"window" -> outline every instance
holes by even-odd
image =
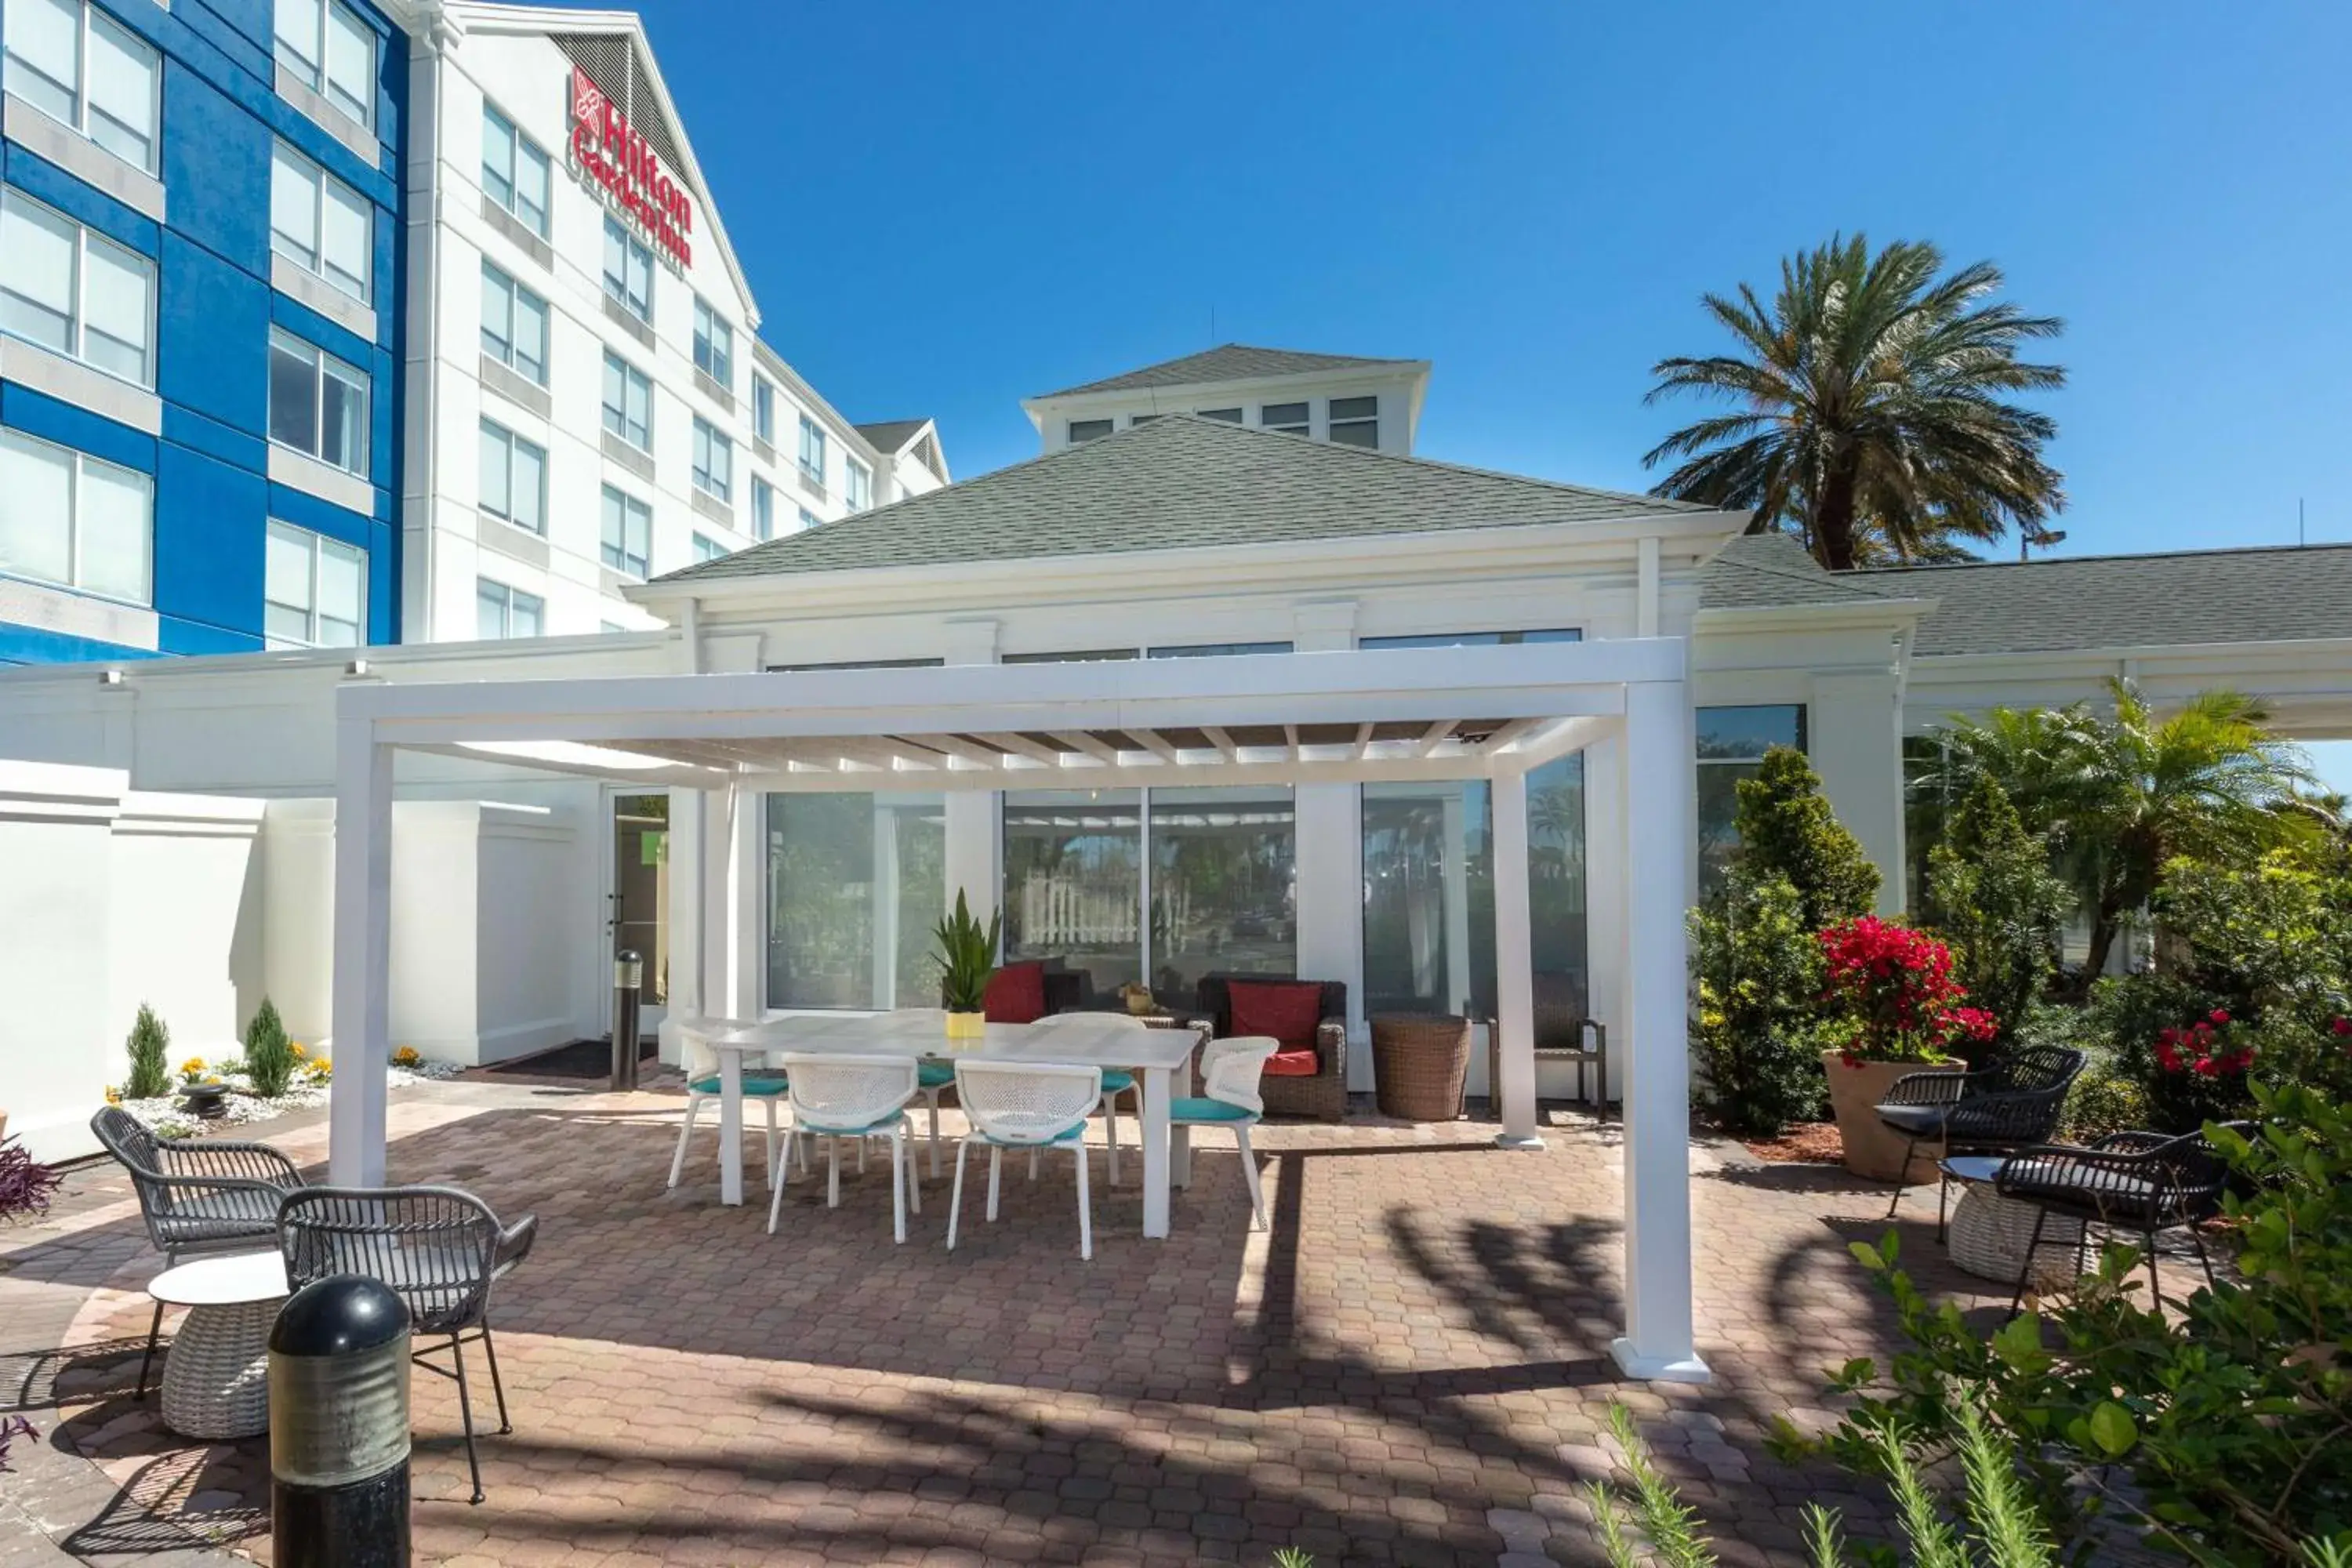
[[[485,101],[482,184],[485,195],[542,240],[549,236],[550,179],[551,163],[547,154],[523,135],[507,117]]]
[[[731,501],[731,440],[697,416],[693,423],[692,479],[696,488],[721,501]]]
[[[1238,424],[1242,423],[1243,410],[1239,407],[1203,409],[1198,411],[1198,417],[1229,423]]]
[[[775,794],[767,797],[767,1004],[772,1007],[871,1009],[936,1005],[939,994],[931,931],[940,916],[946,879],[943,799],[936,794]]]
[[[352,12],[333,0],[276,0],[276,58],[280,64],[364,129],[372,129],[373,121],[376,36]]]
[[[1306,436],[1308,432],[1308,405],[1303,402],[1262,405],[1260,423],[1262,428]]]
[[[269,437],[274,441],[364,479],[367,474],[369,424],[369,383],[361,372],[291,334],[273,329],[270,335]]]
[[[488,419],[480,420],[480,452],[478,501],[480,509],[534,533],[545,533],[546,453],[542,447]]]
[[[629,232],[618,218],[608,213],[604,218],[604,251],[603,284],[606,295],[640,321],[650,324],[653,262],[649,247]]]
[[[155,378],[151,348],[154,288],[154,263],[11,189],[0,195],[0,330],[141,385],[152,386]]]
[[[694,302],[693,353],[695,365],[724,387],[731,388],[732,357],[732,326],[698,295]]]
[[[772,445],[775,437],[775,405],[773,385],[764,378],[756,374],[752,377],[752,404],[754,432],[760,440]]]
[[[1113,426],[1113,420],[1106,418],[1068,422],[1067,429],[1067,443],[1075,445],[1109,435]]]
[[[853,510],[862,510],[871,504],[871,472],[860,460],[845,458],[845,498],[848,508]]]
[[[603,414],[604,429],[641,450],[651,452],[650,436],[652,388],[648,377],[608,349],[604,353]]]
[[[483,641],[537,637],[542,634],[543,601],[539,597],[487,578],[478,578],[478,632]]]
[[[141,605],[152,603],[152,481],[145,475],[13,430],[0,430],[0,572]]]
[[[602,561],[606,567],[641,578],[649,575],[651,515],[648,504],[607,484],[602,490]]]
[[[799,423],[799,466],[802,473],[822,489],[824,482],[826,461],[826,438],[824,431],[809,416],[802,415]]]
[[[548,384],[548,302],[520,285],[500,269],[485,261],[483,268],[481,344],[484,353],[541,386]]]
[[[1139,426],[1158,420],[1161,416],[1156,413],[1131,416],[1129,422],[1130,426]]]
[[[697,531],[692,535],[691,545],[694,560],[698,563],[719,559],[730,553],[728,548],[720,542]]]
[[[267,523],[264,635],[270,647],[357,647],[363,642],[366,572],[366,555],[359,548],[273,519]]]
[[[6,90],[147,174],[157,171],[159,59],[155,50],[94,6],[74,0],[9,0],[0,13],[5,30]]]
[[[372,203],[281,142],[275,147],[271,193],[272,249],[364,303],[370,296],[373,209]]]
[[[1699,876],[1702,895],[1719,883],[1738,844],[1736,818],[1737,783],[1759,773],[1764,752],[1775,745],[1806,749],[1806,711],[1802,704],[1703,707],[1696,710],[1696,804]]]
[[[1264,641],[1167,647],[1156,647],[1148,650],[1148,657],[1154,658],[1286,654],[1294,651],[1293,644],[1287,641]]]
[[[773,488],[763,479],[754,476],[751,482],[752,519],[752,531],[755,538],[762,542],[774,537],[775,494]]]
[[[804,506],[798,509],[799,527],[805,529],[818,526],[823,520],[816,514]]]
[[[1328,407],[1328,438],[1335,443],[1376,448],[1379,445],[1378,426],[1378,398],[1372,396],[1331,399]]]
[[[1138,658],[1134,648],[1098,648],[1090,649],[1015,653],[1003,656],[1000,662],[1006,664],[1044,664],[1130,661]]]

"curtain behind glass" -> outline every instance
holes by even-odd
[[[945,858],[943,802],[937,795],[775,794],[768,796],[768,1005],[774,1007],[879,1009],[937,1005],[938,986],[930,931],[942,914]]]

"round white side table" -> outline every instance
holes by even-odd
[[[1993,1184],[2002,1156],[1957,1156],[1942,1161],[1942,1170],[1965,1188],[1953,1211],[1948,1232],[1948,1253],[1955,1266],[1974,1276],[2013,1285],[2023,1269],[2040,1211],[2033,1204],[2000,1197]],[[2070,1216],[2053,1214],[2042,1221],[2040,1246],[2035,1250],[2035,1284],[2047,1279],[2073,1279],[2073,1251],[2082,1240],[2083,1223]]]
[[[272,1250],[199,1258],[167,1269],[152,1280],[147,1292],[158,1302],[190,1309],[166,1355],[162,1383],[162,1415],[166,1426],[184,1436],[211,1439],[242,1438],[268,1430],[268,1341],[281,1302],[289,1294],[281,1255]]]

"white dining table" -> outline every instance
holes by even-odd
[[[944,1035],[942,1015],[935,1011],[867,1016],[800,1016],[772,1018],[710,1039],[720,1067],[720,1162],[722,1203],[743,1203],[743,1072],[746,1059],[786,1054],[896,1054],[949,1062],[963,1058],[1014,1062],[1067,1064],[1124,1068],[1136,1072],[1141,1089],[1140,1138],[1143,1167],[1143,1235],[1155,1239],[1170,1235],[1171,1187],[1189,1184],[1189,1137],[1185,1128],[1171,1126],[1171,1105],[1197,1040],[1191,1028],[1135,1028],[1116,1016],[1105,1015],[1098,1025],[1083,1015],[1059,1015],[1050,1026],[989,1024],[979,1039],[949,1041]]]

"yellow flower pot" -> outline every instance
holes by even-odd
[[[950,1040],[975,1041],[984,1037],[985,1014],[981,1012],[961,1012],[950,1011],[945,1016],[945,1037]]]

